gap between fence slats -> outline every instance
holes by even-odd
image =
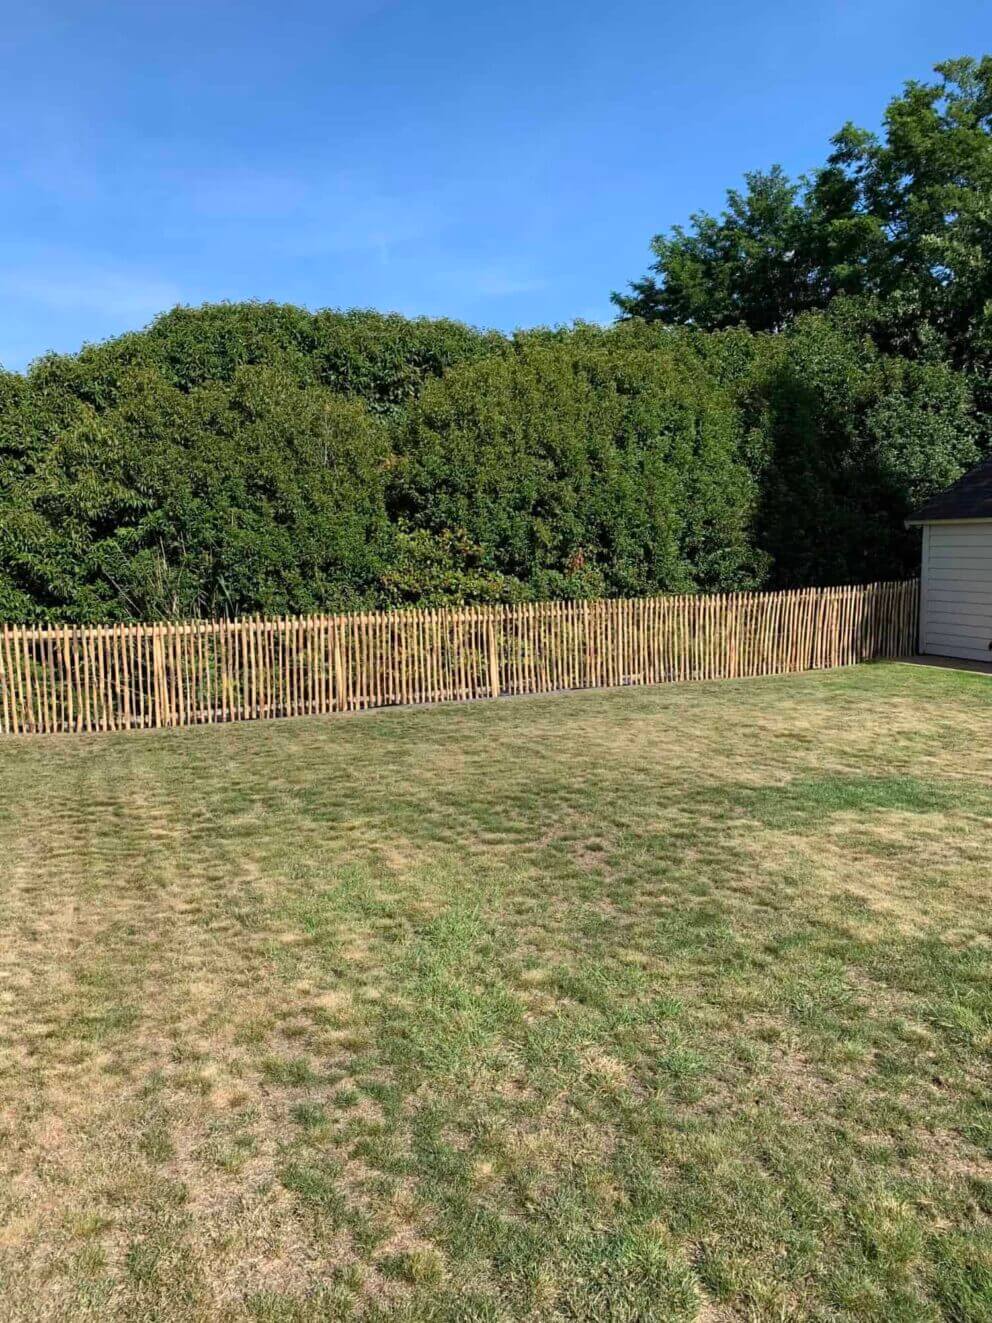
[[[416,608],[393,612],[97,626],[0,626],[0,734],[112,731],[321,714],[384,706],[696,679],[737,678],[839,666],[915,653],[919,615],[918,582],[914,580],[820,589],[448,608]]]

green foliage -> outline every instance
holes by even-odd
[[[973,405],[972,379],[939,358],[911,358],[881,352],[848,300],[835,300],[826,313],[806,313],[779,334],[753,334],[742,327],[709,333],[638,320],[621,322],[615,332],[623,341],[682,359],[687,352],[701,361],[708,379],[728,393],[739,416],[738,454],[751,473],[759,494],[751,525],[753,544],[771,557],[770,586],[787,586],[859,581],[912,574],[918,568],[919,534],[904,528],[905,515],[977,461],[982,430]]]
[[[989,200],[992,195],[992,56],[980,60],[956,59],[935,66],[940,81],[929,84],[910,82],[886,109],[884,139],[848,124],[835,136],[827,165],[816,174],[809,198],[809,213],[821,264],[833,272],[838,288],[873,299],[893,345],[910,349],[925,347],[929,333],[938,335],[955,363],[965,366],[987,363],[992,340],[989,300],[992,293],[992,235],[989,228]]]
[[[146,330],[83,349],[78,355],[51,355],[32,365],[31,380],[40,393],[77,398],[100,409],[115,404],[128,368],[156,369],[167,383],[187,392],[210,382],[229,382],[240,369],[250,366],[276,367],[303,386],[325,386],[336,393],[357,396],[375,413],[393,413],[414,400],[424,382],[454,364],[498,351],[507,343],[498,333],[483,333],[450,319],[408,318],[365,310],[309,312],[296,306],[256,302],[177,307],[157,318]]]
[[[417,605],[432,607],[469,602],[483,603],[524,601],[529,595],[524,584],[506,573],[485,566],[485,550],[470,539],[464,529],[442,529],[438,532],[411,524],[401,517],[396,524],[392,546],[393,556],[382,577],[383,605]]]
[[[966,378],[942,363],[914,361],[881,354],[869,339],[854,337],[832,317],[808,314],[756,356],[752,375],[741,382],[746,402],[765,447],[760,483],[762,496],[755,529],[757,541],[770,555],[775,567],[772,582],[784,587],[897,577],[915,572],[918,562],[918,534],[903,527],[904,516],[933,492],[948,484],[978,459],[971,395]]]
[[[777,331],[795,314],[826,302],[821,273],[811,268],[806,233],[807,220],[798,185],[793,184],[777,165],[769,171],[746,174],[746,191],[728,190],[728,207],[719,219],[702,212],[691,215],[692,231],[675,225],[670,236],[658,234],[650,241],[655,260],[648,276],[632,283],[630,296],[616,293],[612,297],[624,316],[716,329],[743,324],[757,331]]]
[[[14,618],[41,614],[90,620],[206,614],[304,611],[373,601],[387,537],[383,499],[388,452],[385,431],[360,403],[300,385],[275,368],[239,369],[229,382],[182,392],[151,370],[130,368],[117,383],[118,404],[104,411],[81,405],[72,424],[52,440],[34,467],[9,482],[0,537],[0,615]]]
[[[69,618],[87,621],[195,613],[283,612],[355,607],[402,598],[405,567],[418,550],[387,524],[384,494],[390,466],[387,421],[401,416],[427,380],[464,360],[507,350],[506,339],[452,322],[357,311],[312,313],[287,305],[248,303],[173,309],[140,333],[37,361],[26,378],[0,373],[0,618]],[[480,596],[480,585],[471,580],[440,585],[438,595]]]
[[[792,183],[779,168],[747,175],[745,191],[731,191],[723,215],[695,214],[690,227],[654,237],[651,272],[615,298],[622,316],[665,328],[696,327],[696,348],[718,379],[734,390],[762,493],[754,536],[774,562],[773,583],[802,584],[903,574],[914,567],[918,543],[901,525],[907,512],[959,475],[992,443],[992,326],[992,57],[945,61],[934,83],[909,83],[887,108],[882,137],[847,125],[835,136],[827,163],[807,179]]]
[[[753,479],[740,458],[739,417],[727,392],[711,381],[692,354],[653,351],[624,343],[620,336],[579,332],[576,336],[523,336],[513,352],[459,367],[427,386],[396,440],[400,458],[393,486],[393,510],[405,519],[437,536],[459,529],[482,570],[507,574],[538,596],[635,595],[653,591],[750,586],[761,580],[764,559],[749,545],[749,524],[757,493]]]
[[[655,239],[655,272],[618,300],[625,317],[611,329],[586,324],[501,336],[449,321],[249,303],[172,309],[139,333],[37,361],[25,377],[0,372],[0,618],[81,620],[346,609],[356,607],[735,589],[896,576],[914,570],[918,546],[902,522],[910,508],[957,476],[987,446],[992,416],[989,349],[992,60],[941,65],[938,84],[911,84],[888,108],[884,139],[845,126],[824,168],[795,185],[779,169],[750,175],[721,218],[695,215],[692,228]]]
[[[863,579],[912,571],[917,549],[900,523],[910,507],[957,475],[977,454],[969,382],[938,356],[910,359],[880,352],[853,301],[841,301],[825,314],[807,314],[778,336],[738,328],[709,333],[635,319],[607,329],[586,325],[487,338],[451,324],[251,305],[173,311],[142,334],[39,362],[26,377],[0,374],[0,617],[89,621],[558,597],[590,597]]]
[[[757,331],[778,329],[808,309],[823,308],[838,294],[858,300],[861,317],[882,348],[921,357],[943,352],[957,366],[986,373],[992,356],[992,234],[989,225],[989,200],[992,195],[992,57],[957,59],[936,66],[938,81],[927,84],[912,82],[887,107],[882,138],[847,123],[834,138],[828,161],[809,178],[793,184],[778,168],[748,175],[746,192],[730,191],[726,211],[718,218],[698,212],[689,232],[680,227],[651,241],[655,260],[648,276],[634,283],[630,294],[613,296],[623,315],[714,329],[743,324]]]

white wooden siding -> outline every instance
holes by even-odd
[[[921,576],[920,647],[923,653],[988,661],[992,659],[992,520],[924,524]]]

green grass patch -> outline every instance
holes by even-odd
[[[992,1319],[992,936],[987,863],[992,842],[992,687],[984,676],[890,665],[794,677],[112,737],[0,743],[0,1290],[5,1318],[451,1320]]]

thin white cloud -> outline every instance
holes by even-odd
[[[481,296],[498,298],[541,291],[548,286],[545,278],[523,274],[510,268],[503,269],[498,266],[492,266],[468,273],[467,283],[474,292]],[[464,275],[462,281],[466,280]]]
[[[40,259],[32,264],[21,263],[15,271],[0,275],[0,291],[6,298],[19,300],[55,311],[80,311],[96,313],[102,316],[123,319],[148,318],[180,301],[183,293],[175,283],[139,272],[107,267],[54,267]]]
[[[246,167],[210,170],[182,171],[173,178],[179,201],[183,208],[209,219],[260,220],[285,217],[306,208],[310,200],[311,187],[305,178],[295,173]]]
[[[395,249],[410,244],[439,238],[449,223],[441,198],[430,193],[395,194],[344,182],[326,186],[310,199],[293,224],[275,242],[280,252],[289,257],[316,257],[341,253],[372,252],[385,264],[391,260]]]
[[[183,169],[169,173],[165,207],[173,233],[201,233],[207,225],[214,240],[235,226],[239,247],[250,244],[256,251],[291,259],[308,259],[339,254],[372,253],[385,265],[399,246],[438,238],[457,215],[441,191],[428,188],[403,189],[361,173],[342,170],[327,172],[261,166],[212,169]]]
[[[511,257],[497,258],[486,261],[468,261],[456,264],[441,260],[431,276],[435,287],[451,295],[497,299],[539,292],[548,287],[548,279],[531,271],[525,264]]]

